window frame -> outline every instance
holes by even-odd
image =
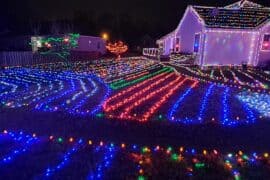
[[[193,46],[193,53],[199,54],[200,50],[201,34],[202,33],[195,33],[194,37]],[[195,52],[195,46],[196,36],[199,36],[198,41],[198,50],[199,51]]]
[[[176,36],[175,38],[174,51],[177,53],[181,52],[180,51],[180,36]],[[178,47],[175,46],[179,45],[178,46]],[[178,41],[178,42],[177,43],[177,41]]]
[[[261,43],[261,51],[267,51],[265,52],[270,51],[270,33],[267,33],[263,34],[263,35]],[[269,40],[268,41],[269,45],[268,49],[263,49],[264,46],[263,45],[265,41],[264,42],[265,36],[269,36]]]

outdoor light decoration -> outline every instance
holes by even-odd
[[[121,56],[120,55],[126,52],[127,52],[128,48],[128,46],[121,41],[117,41],[119,42],[112,43],[108,43],[106,46],[107,50],[112,53],[116,55],[119,60]]]
[[[118,119],[143,121],[154,120],[166,120],[164,114],[168,113],[167,118],[168,120],[180,122],[187,124],[198,123],[215,123],[228,126],[232,126],[240,124],[253,123],[259,118],[258,114],[254,112],[254,109],[239,101],[233,96],[235,87],[240,90],[255,91],[266,94],[266,90],[269,82],[268,74],[250,68],[245,71],[241,72],[239,68],[222,68],[206,70],[202,70],[188,66],[177,66],[181,71],[174,73],[172,68],[161,65],[152,61],[138,59],[134,60],[130,59],[123,59],[116,63],[111,59],[100,61],[90,65],[86,62],[80,63],[74,63],[74,68],[77,72],[63,72],[53,71],[61,63],[55,63],[33,66],[39,69],[27,68],[12,68],[4,70],[1,76],[0,86],[0,90],[1,103],[4,107],[13,108],[29,106],[41,111],[52,112],[62,111],[77,115],[90,115],[99,118],[105,117]],[[178,110],[187,106],[180,103],[190,98],[197,93],[197,89],[193,93],[189,88],[203,85],[198,81],[210,83],[213,89],[200,98],[202,99],[198,101],[198,111],[196,117],[185,117],[184,113],[178,115]],[[174,103],[179,101],[172,99],[173,104],[179,106],[175,109],[168,109],[169,112],[156,113],[166,104],[179,91],[184,93],[179,94],[180,104]],[[220,116],[214,115],[207,113],[208,109],[208,103],[212,103],[212,96],[217,104],[216,109],[220,112]],[[105,79],[110,84],[108,85],[100,78],[91,73],[95,73]],[[111,89],[117,90],[126,88],[115,93],[111,96]],[[213,95],[212,91],[220,91],[220,96]],[[97,98],[99,102],[95,101],[95,104],[91,103],[93,98]],[[172,86],[174,82],[179,83],[179,87]],[[99,111],[103,107],[104,113]],[[145,104],[149,105],[145,109]]]
[[[186,41],[190,43],[188,51],[197,51],[197,49],[190,49],[195,45],[198,49],[198,65],[202,66],[213,65],[221,63],[225,65],[232,63],[241,65],[240,59],[246,60],[248,64],[254,66],[258,65],[259,61],[264,61],[264,56],[260,56],[260,51],[267,51],[268,42],[270,38],[268,30],[269,24],[268,22],[270,9],[261,5],[254,5],[248,1],[238,1],[245,5],[230,5],[223,7],[216,7],[191,5],[186,8],[185,12],[176,29],[170,33],[157,40],[157,44],[163,44],[164,50],[162,55],[166,55],[170,54],[170,50],[174,48],[177,43],[176,38],[186,37],[187,31],[183,31],[183,29],[192,29],[193,35]],[[198,45],[194,40],[197,33],[202,34]],[[220,52],[216,52],[216,48],[220,49],[224,48],[224,50]],[[240,47],[236,47],[236,41],[243,46]],[[188,50],[184,48],[180,52],[185,52]],[[186,43],[183,40],[181,43]]]
[[[117,152],[116,150],[117,150],[112,143],[109,145],[105,146],[105,149],[104,156],[100,163],[98,163],[95,170],[88,175],[87,179],[103,179],[104,173],[105,170],[110,168],[110,167],[115,156]],[[100,151],[100,148],[99,149]]]
[[[137,164],[135,174],[139,178],[146,178],[153,173],[150,167],[155,165],[156,162],[169,163],[175,163],[174,166],[176,166],[181,173],[186,173],[187,176],[194,176],[200,174],[202,168],[204,171],[204,175],[208,171],[208,167],[217,168],[225,173],[229,172],[231,176],[236,179],[241,178],[241,176],[252,171],[250,168],[255,167],[257,172],[260,172],[270,165],[269,152],[252,152],[246,153],[242,150],[226,153],[223,151],[215,149],[197,149],[180,146],[178,149],[171,146],[154,145],[146,146],[141,146],[134,144],[127,143],[115,143],[103,141],[92,141],[89,143],[82,138],[72,137],[68,138],[59,137],[51,138],[55,135],[49,135],[46,141],[46,137],[40,137],[26,134],[22,132],[15,132],[4,130],[0,134],[0,138],[5,139],[15,144],[19,144],[23,147],[28,149],[30,154],[35,153],[36,149],[28,145],[30,141],[41,143],[43,143],[43,147],[57,143],[64,148],[67,144],[69,148],[65,153],[61,155],[57,162],[50,163],[41,175],[39,171],[32,170],[32,175],[36,173],[35,177],[40,178],[52,178],[56,176],[56,174],[62,171],[74,162],[76,162],[77,154],[81,153],[84,149],[88,148],[92,149],[93,156],[97,156],[101,155],[101,159],[98,158],[97,164],[95,164],[93,169],[89,170],[88,179],[101,179],[105,177],[107,171],[114,166],[113,162],[128,156],[129,161],[124,162]],[[8,163],[11,165],[17,161],[11,161],[19,155],[22,156],[24,151],[13,150],[16,156],[9,155],[0,167]],[[26,163],[29,161],[23,161],[24,168],[28,168]],[[58,139],[64,139],[60,143]],[[6,147],[4,142],[2,149]],[[74,141],[70,141],[70,138],[73,138]],[[28,159],[31,160],[31,156],[29,156]],[[123,148],[123,144],[126,146]]]
[[[224,67],[216,68],[216,67],[210,71],[206,72],[201,70],[198,68],[191,67],[180,65],[174,62],[171,63],[171,64],[178,67],[187,71],[181,71],[181,75],[182,74],[189,77],[197,79],[204,82],[214,83],[219,84],[228,85],[231,87],[237,87],[243,89],[247,89],[252,91],[265,92],[269,92],[270,94],[269,87],[270,80],[265,73],[261,72],[260,71],[256,72],[253,70],[249,69],[245,72],[236,67],[230,68],[232,67]],[[220,74],[221,75],[216,75],[216,74]]]
[[[78,34],[71,34],[73,33],[60,37],[53,37],[43,38],[41,41],[42,47],[44,47],[45,48],[40,48],[39,52],[43,55],[55,55],[53,56],[59,57],[63,60],[67,67],[71,66],[70,65],[69,61],[70,51],[78,46],[78,38],[81,36]]]
[[[146,121],[157,112],[157,111],[162,105],[168,101],[168,100],[174,93],[177,90],[184,84],[188,83],[193,80],[188,79],[181,76],[178,76],[174,73],[172,73],[170,68],[164,68],[160,70],[155,72],[155,76],[146,75],[146,78],[142,77],[137,80],[143,79],[145,80],[135,85],[116,94],[110,98],[105,102],[103,106],[104,110],[108,116],[110,118],[114,117],[122,119],[126,119],[142,121]],[[141,112],[138,114],[134,110],[139,107],[146,103],[149,103],[149,108],[145,112]],[[125,84],[132,84],[134,81],[128,82],[124,82],[115,82],[114,85]],[[163,118],[160,114],[158,119]],[[120,112],[120,113],[116,115],[114,112]],[[117,100],[121,98],[123,100]],[[160,85],[165,84],[162,86]]]
[[[5,165],[8,163],[10,163],[16,158],[27,152],[33,145],[39,142],[39,140],[35,137],[29,135],[25,135],[22,131],[18,133],[16,132],[9,132],[6,130],[4,130],[3,133],[0,137],[1,138],[1,136],[8,136],[10,139],[11,137],[13,141],[19,144],[20,145],[16,147],[6,154],[0,158],[0,167]]]
[[[138,83],[152,77],[157,75],[163,72],[171,72],[172,70],[171,68],[167,67],[163,68],[162,69],[152,73],[146,75],[133,80],[129,81],[122,80],[114,82],[110,84],[110,87],[115,90],[128,86]]]
[[[237,98],[244,103],[249,107],[256,110],[257,111],[263,116],[268,117],[270,117],[270,96],[269,94],[257,93],[246,92],[242,92],[237,95]]]
[[[62,73],[51,71],[46,71],[24,68],[6,70],[3,74],[3,83],[7,85],[13,83],[14,88],[6,93],[0,93],[2,97],[0,101],[5,107],[14,108],[25,106],[34,106],[35,109],[52,112],[57,111],[66,111],[73,114],[82,115],[94,115],[101,107],[103,103],[108,97],[110,93],[110,88],[99,78],[92,74],[86,75],[67,72],[62,72]],[[93,96],[100,100],[99,104],[87,103]],[[28,89],[31,85],[32,89]]]
[[[240,109],[235,110],[231,108],[231,101],[233,100],[235,106],[235,98],[231,96],[230,88],[228,87],[217,86],[212,83],[206,90],[204,95],[201,101],[199,111],[195,117],[183,117],[179,118],[177,112],[181,112],[183,111],[182,107],[188,105],[184,103],[187,98],[192,99],[192,96],[195,95],[191,88],[188,89],[181,94],[176,102],[169,111],[168,115],[168,119],[173,122],[177,122],[185,124],[199,124],[208,122],[220,123],[222,125],[229,126],[233,126],[243,124],[247,124],[254,123],[258,118],[251,108],[250,108],[244,104],[237,103],[237,107]],[[211,107],[216,109],[220,108],[222,113],[221,114],[222,118],[220,119],[218,114],[217,117],[220,120],[217,122],[216,121],[215,117],[205,117],[206,112],[208,109],[208,103],[211,101],[215,101],[216,107]],[[220,99],[213,99],[212,96],[214,96],[213,91],[217,91],[218,89],[222,95]],[[234,115],[237,114],[235,118],[230,110],[234,110]],[[215,111],[220,113],[220,110]],[[243,119],[240,119],[240,114]],[[179,115],[181,116],[182,115],[183,113]],[[221,93],[223,90],[223,94]]]
[[[70,163],[70,159],[74,153],[76,153],[81,147],[82,149],[83,141],[81,138],[75,145],[64,154],[62,158],[60,163],[52,167],[49,167],[47,168],[45,174],[44,172],[44,177],[48,177],[53,176],[56,172],[61,170],[63,168],[69,163]]]
[[[161,66],[158,62],[151,60],[146,60],[140,57],[134,57],[130,58],[121,58],[121,60],[116,63],[114,59],[108,59],[91,61],[91,62],[87,61],[83,62],[75,62],[73,65],[75,70],[76,67],[76,72],[81,73],[88,73],[86,72],[94,73],[103,79],[105,82],[110,83],[118,81],[123,80],[138,73],[149,71],[161,67]]]

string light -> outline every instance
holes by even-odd
[[[152,170],[147,167],[154,165],[153,163],[158,162],[154,159],[158,158],[159,162],[171,161],[177,163],[182,162],[180,166],[184,165],[189,175],[200,169],[204,169],[208,166],[219,168],[218,167],[222,166],[229,171],[234,178],[239,178],[241,177],[239,172],[244,173],[246,172],[249,166],[259,166],[258,172],[261,168],[269,166],[269,152],[259,153],[253,152],[249,154],[244,153],[242,150],[235,153],[231,153],[225,154],[221,152],[219,153],[215,149],[212,151],[205,149],[201,150],[202,154],[198,153],[195,149],[191,149],[181,146],[179,148],[180,152],[175,152],[173,146],[165,147],[158,145],[153,147],[149,146],[126,145],[127,143],[116,144],[102,141],[102,145],[96,141],[95,146],[85,142],[81,139],[76,142],[71,142],[74,143],[70,149],[66,151],[58,163],[53,166],[49,166],[43,174],[44,178],[53,176],[67,166],[67,165],[72,163],[71,159],[75,158],[74,154],[81,150],[82,148],[90,147],[95,149],[94,154],[100,154],[100,152],[104,152],[103,158],[99,161],[93,170],[88,174],[88,179],[101,179],[105,176],[105,171],[111,168],[113,159],[117,160],[115,155],[122,157],[122,156],[131,155],[136,159],[134,159],[138,164],[138,176],[147,177]],[[17,133],[5,130],[0,133],[0,137],[11,138],[14,142],[22,144],[26,149],[26,145],[32,138],[36,142],[46,142],[46,140],[40,140],[40,137],[33,137],[33,135],[28,135],[21,132]],[[50,139],[51,136],[48,136],[48,142],[51,143],[57,142],[57,138],[56,136],[55,141]],[[62,141],[63,145],[70,142],[70,139],[66,138],[67,139]],[[6,158],[8,163],[14,158],[11,155],[12,158]],[[137,151],[137,148],[134,149],[135,146],[142,150],[141,152]],[[125,144],[125,148],[123,148],[123,144]]]

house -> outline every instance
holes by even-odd
[[[106,52],[106,42],[102,38],[93,36],[88,36],[80,35],[78,39],[78,47],[74,49],[73,50],[73,51],[83,53],[97,53],[101,55],[105,54]],[[38,51],[38,49],[42,47],[42,46],[41,42],[43,38],[49,37],[51,36],[33,36],[31,37],[32,51],[34,52]]]
[[[17,66],[34,64],[47,63],[54,62],[63,60],[55,56],[42,56],[37,53],[39,49],[43,47],[42,41],[44,38],[53,37],[63,37],[63,35],[52,35],[32,36],[28,35],[28,36],[4,37],[0,38],[0,66]],[[78,42],[78,48],[72,49],[71,54],[69,58],[72,61],[80,61],[96,59],[105,54],[106,52],[106,42],[102,38],[98,37],[90,36],[86,36],[80,35]]]
[[[195,63],[201,66],[228,65],[239,65],[243,63],[253,66],[265,63],[270,60],[270,8],[245,0],[243,0],[224,7],[189,6],[187,8],[182,19],[176,29],[170,33],[157,40],[160,52],[164,56],[168,56],[173,53],[183,53],[194,54],[196,58]]]

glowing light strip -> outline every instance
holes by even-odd
[[[158,80],[146,87],[137,92],[128,98],[124,99],[126,100],[121,101],[118,103],[113,105],[113,106],[106,108],[106,106],[108,102],[109,101],[105,101],[107,102],[104,107],[106,112],[114,110],[134,100],[143,94],[147,92],[153,88],[153,87],[157,86],[162,82],[171,77],[175,74],[171,73],[169,74],[163,78]]]
[[[111,166],[112,161],[115,155],[116,151],[115,147],[111,145],[112,146],[106,147],[103,159],[102,160],[97,166],[95,170],[96,171],[89,174],[87,179],[103,179],[104,173],[105,170],[109,168],[109,166]]]
[[[73,154],[77,153],[82,146],[83,145],[83,141],[81,138],[73,147],[66,152],[62,158],[61,162],[58,164],[52,167],[48,167],[45,172],[44,175],[44,177],[50,177],[52,176],[57,172],[64,168],[70,161],[70,158],[71,160]]]

